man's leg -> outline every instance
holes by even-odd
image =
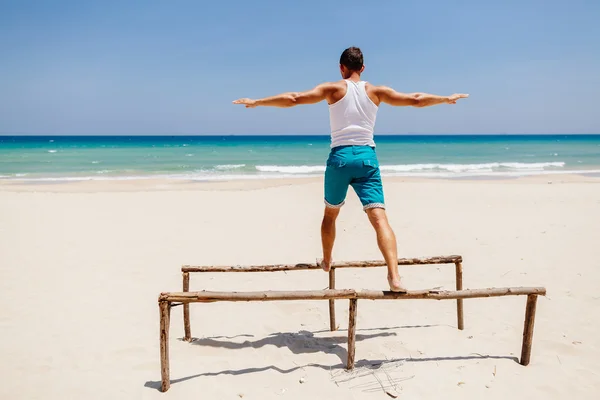
[[[388,282],[392,291],[405,291],[405,289],[401,283],[398,268],[397,244],[395,235],[388,221],[385,209],[381,208],[367,208],[366,212],[370,221],[376,232],[378,246],[386,262],[388,270]]]
[[[336,220],[340,212],[340,208],[325,207],[324,215],[321,226],[321,234],[323,254],[322,267],[325,271],[329,271],[331,265],[332,255],[332,251],[336,234]]]
[[[378,246],[386,262],[388,270],[388,282],[391,291],[406,291],[400,281],[398,270],[397,246],[395,234],[389,224],[385,210],[385,204],[383,188],[378,160],[374,149],[365,147],[359,151],[358,158],[362,160],[362,166],[361,171],[351,183],[360,200],[367,215],[376,232]]]
[[[332,258],[332,251],[336,233],[336,228],[335,223],[341,208],[344,204],[351,177],[348,170],[345,166],[344,149],[330,156],[328,160],[324,178],[324,195],[325,209],[321,227],[321,233],[323,256],[321,263],[322,268],[326,271],[329,271]]]

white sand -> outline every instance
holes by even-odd
[[[600,276],[600,180],[594,178],[550,178],[498,181],[385,181],[389,217],[397,234],[401,256],[463,255],[466,287],[547,286],[549,296],[539,298],[531,364],[525,368],[512,359],[519,356],[525,306],[524,296],[465,301],[465,331],[456,330],[455,303],[430,301],[358,302],[357,369],[353,374],[343,371],[346,355],[347,301],[337,301],[339,332],[328,332],[327,302],[216,303],[191,305],[193,344],[183,343],[182,308],[173,308],[171,322],[171,390],[159,393],[160,380],[157,297],[160,292],[181,290],[181,264],[236,264],[312,262],[320,255],[319,225],[323,206],[320,179],[273,183],[187,184],[172,182],[88,183],[55,185],[0,185],[0,399],[240,399],[343,399],[387,399],[379,385],[394,382],[400,398],[490,399],[597,399],[600,392],[600,295],[597,288]],[[323,289],[327,284],[326,274],[318,271],[285,273],[192,275],[191,290]],[[340,217],[335,260],[381,259],[374,235],[352,190]],[[454,274],[452,266],[402,267],[408,288],[454,287]],[[338,288],[385,288],[385,268],[338,271]],[[384,360],[383,366],[366,368]]]

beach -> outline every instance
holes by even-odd
[[[388,216],[397,236],[400,258],[457,254],[463,256],[464,288],[546,286],[548,294],[538,300],[531,363],[526,368],[519,364],[526,298],[516,297],[465,300],[465,330],[457,330],[455,301],[358,301],[356,371],[345,372],[348,318],[348,301],[336,301],[338,331],[330,333],[327,301],[309,301],[191,304],[192,343],[183,342],[182,307],[172,309],[170,333],[171,389],[160,393],[159,318],[157,298],[161,292],[181,291],[181,265],[238,265],[313,262],[320,256],[320,225],[323,206],[321,177],[212,182],[161,179],[67,182],[0,181],[0,340],[0,399],[108,398],[147,399],[173,398],[242,399],[288,398],[390,399],[382,388],[402,398],[503,398],[594,399],[600,390],[599,296],[594,286],[600,277],[597,247],[600,216],[600,177],[577,175],[556,175],[497,179],[432,179],[408,177],[384,177]],[[322,289],[327,287],[327,275],[320,271],[192,275],[189,289],[242,291]],[[334,261],[381,259],[374,234],[352,189],[338,221]],[[454,288],[454,267],[445,265],[400,267],[408,289]],[[339,270],[337,274],[337,288],[385,289],[385,268]]]

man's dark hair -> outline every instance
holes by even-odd
[[[361,50],[357,47],[349,47],[343,52],[340,58],[340,64],[347,68],[351,71],[360,71],[363,66],[363,55]]]

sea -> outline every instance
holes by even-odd
[[[286,178],[322,176],[329,150],[330,136],[285,135],[277,136],[270,135],[256,136],[239,135],[235,136],[0,136],[0,181],[48,181],[124,180],[162,178],[201,181]],[[376,149],[383,176],[438,178],[493,178],[561,174],[565,173],[600,176],[600,135],[566,135],[375,135]]]

